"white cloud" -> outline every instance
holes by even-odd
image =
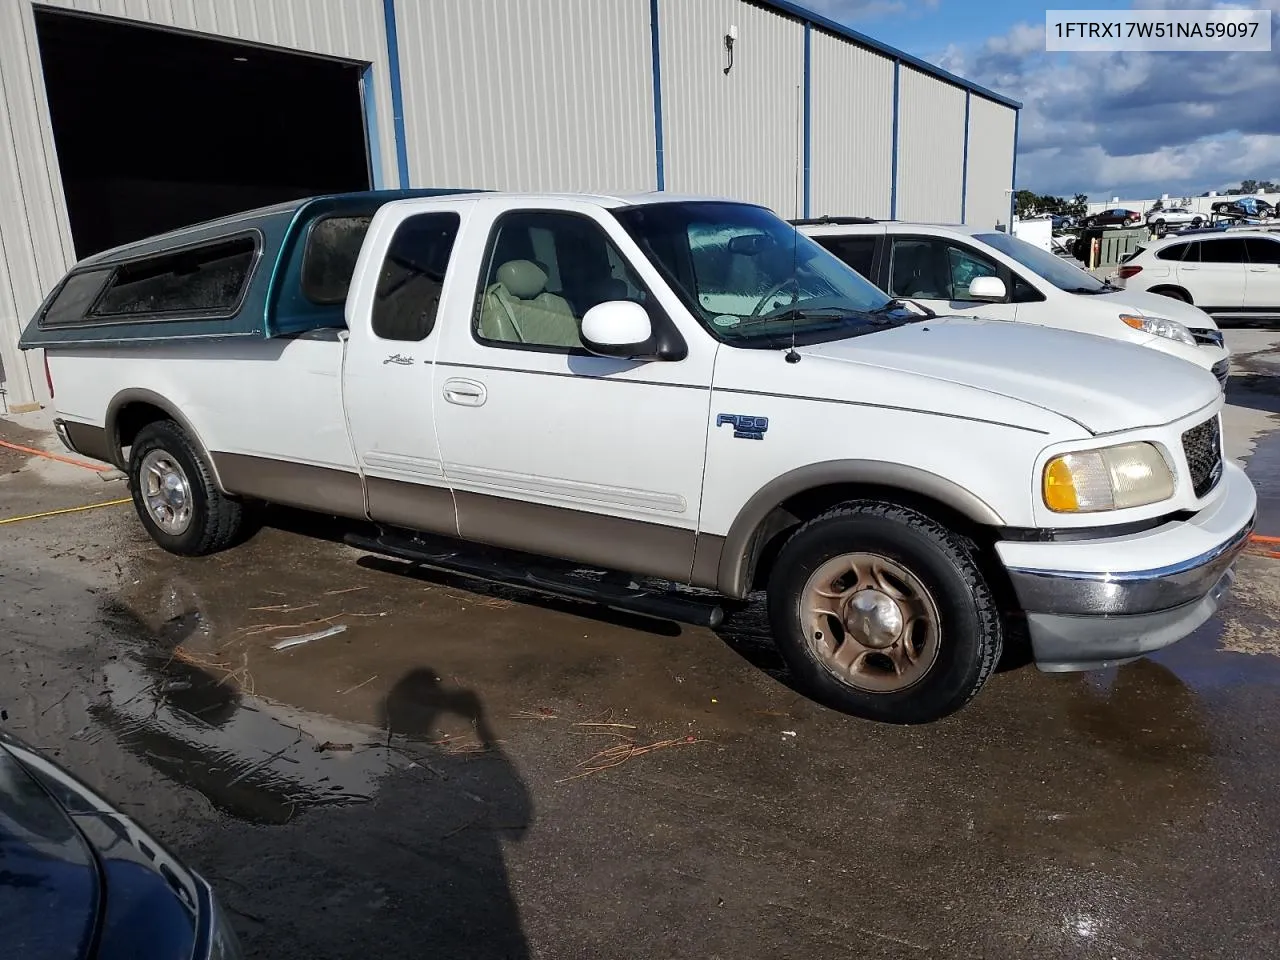
[[[1196,53],[1046,54],[1043,25],[1022,23],[974,48],[949,47],[936,59],[944,68],[1025,102],[1020,128],[1019,186],[1040,192],[1134,198],[1158,193],[1184,194],[1225,187],[1246,178],[1278,178],[1280,169],[1280,59],[1270,53]],[[1144,6],[1197,8],[1206,0],[1145,0]],[[1280,11],[1280,0],[1266,0],[1265,6]]]

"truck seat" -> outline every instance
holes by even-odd
[[[573,347],[581,346],[577,321],[567,301],[561,297],[546,291],[547,273],[533,261],[521,259],[506,262],[497,270],[494,283],[489,286],[483,298],[480,321],[480,335],[486,339],[510,342]]]

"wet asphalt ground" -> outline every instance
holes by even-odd
[[[128,505],[0,525],[0,703],[8,730],[44,749],[150,829],[215,884],[251,956],[269,958],[446,956],[578,958],[1265,957],[1279,954],[1277,857],[1280,839],[1280,561],[1258,549],[1242,558],[1236,588],[1218,617],[1178,646],[1101,674],[1048,676],[1011,661],[961,714],[924,728],[880,727],[817,707],[793,691],[757,615],[717,632],[661,623],[411,570],[334,543],[335,530],[286,513],[242,548],[208,559],[168,557],[147,540]],[[1261,495],[1260,533],[1280,535],[1280,355],[1276,333],[1231,331],[1237,361],[1226,419],[1229,454],[1245,459]],[[89,471],[0,449],[0,519],[115,499],[128,492]],[[56,449],[56,442],[18,420],[0,422],[0,438]],[[278,652],[276,642],[334,627],[345,630]]]

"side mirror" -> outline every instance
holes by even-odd
[[[989,276],[982,276],[972,280],[969,287],[968,298],[972,300],[999,301],[1006,299],[1007,291],[1004,283],[999,277]]]
[[[629,359],[656,359],[653,343],[653,327],[647,311],[640,304],[630,301],[607,301],[590,308],[583,318],[581,332],[582,343],[589,351],[602,356]]]

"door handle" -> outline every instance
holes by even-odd
[[[1249,272],[1256,272],[1260,273],[1271,272],[1265,267],[1261,266],[1249,267]]]
[[[443,395],[448,402],[465,406],[479,406],[484,404],[487,398],[487,391],[484,385],[477,381],[460,378],[452,378],[445,381],[443,388]]]

